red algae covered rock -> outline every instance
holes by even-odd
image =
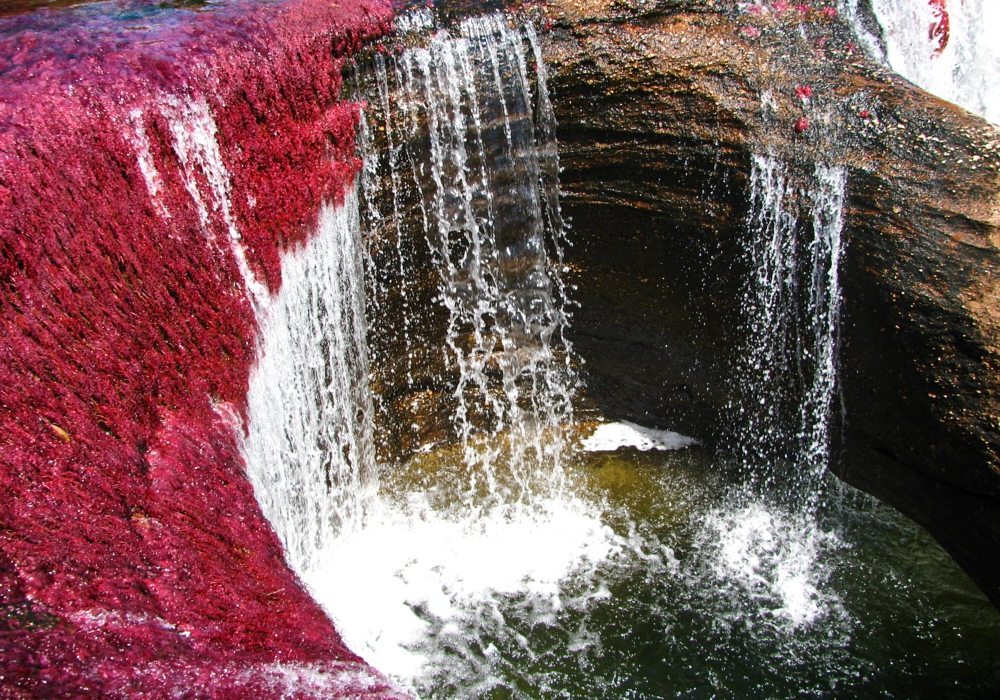
[[[375,0],[286,0],[268,3],[234,0],[189,11],[154,2],[102,3],[59,12],[45,10],[0,21],[0,492],[0,697],[242,698],[395,697],[390,684],[345,647],[331,623],[284,563],[280,544],[255,501],[238,448],[257,336],[256,313],[280,286],[280,253],[307,237],[322,201],[340,201],[360,166],[352,153],[357,106],[338,101],[342,63],[354,49],[391,29],[391,8]]]

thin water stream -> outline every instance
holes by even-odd
[[[746,281],[744,296],[749,328],[733,415],[733,449],[719,455],[675,434],[606,423],[590,409],[582,419],[580,381],[564,332],[570,320],[568,292],[561,278],[566,236],[558,205],[558,158],[544,69],[533,30],[493,15],[435,32],[429,13],[402,17],[400,27],[420,35],[402,55],[376,55],[359,89],[370,89],[364,134],[371,150],[358,197],[347,198],[349,213],[325,216],[319,236],[295,255],[284,287],[266,312],[264,357],[251,387],[247,463],[262,506],[284,542],[290,561],[355,651],[420,698],[759,698],[814,697],[982,698],[1000,695],[1000,616],[931,538],[897,513],[839,484],[826,470],[835,413],[841,210],[846,174],[820,164],[801,174],[767,154],[754,157],[746,255],[757,275]],[[371,393],[368,364],[390,366],[412,383],[428,355],[436,353],[451,378],[449,440],[411,441],[407,459],[383,467],[376,486],[371,417],[384,397]],[[430,266],[442,337],[438,346],[427,348],[418,263]],[[397,357],[369,356],[364,329],[389,336]],[[375,256],[398,276],[392,285],[371,272]],[[362,283],[363,244],[368,243],[368,290]],[[422,425],[393,426],[420,436]]]

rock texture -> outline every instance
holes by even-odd
[[[830,3],[744,7],[710,0],[637,3],[562,0],[531,11],[548,32],[544,44],[559,127],[565,211],[574,222],[572,259],[581,306],[574,320],[575,346],[588,363],[590,396],[608,414],[687,432],[710,441],[724,441],[727,427],[718,419],[733,394],[732,355],[743,311],[739,302],[740,239],[747,206],[750,155],[771,154],[804,171],[818,162],[848,168],[841,348],[841,388],[845,419],[834,469],[846,480],[897,507],[931,531],[996,604],[1000,604],[1000,289],[1000,134],[995,127],[906,83],[863,55]]]

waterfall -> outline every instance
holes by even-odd
[[[750,203],[743,260],[747,272],[742,299],[746,324],[736,372],[736,392],[730,412],[733,451],[740,461],[743,484],[707,513],[696,540],[712,576],[729,596],[778,619],[790,630],[817,624],[820,620],[836,635],[847,634],[851,624],[837,596],[826,590],[831,571],[826,561],[842,545],[836,533],[822,527],[818,515],[827,481],[837,384],[837,362],[841,289],[839,280],[846,173],[843,168],[819,164],[802,173],[774,156],[754,155],[751,162]]]
[[[346,644],[417,697],[676,697],[690,695],[788,696],[867,686],[882,619],[855,614],[858,599],[891,579],[879,549],[858,567],[847,558],[869,543],[857,534],[873,523],[852,512],[854,533],[829,519],[824,494],[836,409],[845,169],[819,164],[804,168],[764,154],[751,158],[749,214],[744,231],[743,338],[732,407],[733,447],[744,473],[733,476],[724,461],[675,434],[624,424],[587,440],[595,452],[574,449],[589,424],[573,425],[574,357],[564,334],[570,319],[563,259],[568,243],[559,207],[557,143],[545,72],[534,31],[495,14],[436,30],[431,12],[419,10],[399,18],[402,39],[373,50],[351,78],[364,107],[358,145],[366,159],[356,188],[339,207],[325,206],[314,238],[284,256],[281,291],[257,311],[263,339],[249,394],[249,431],[243,448],[258,499],[285,547],[288,561],[333,621]],[[635,447],[690,448],[674,453],[615,451],[626,428]],[[406,435],[398,444],[378,443],[385,428]],[[443,394],[436,414],[420,406]],[[446,431],[427,429],[443,414]]]
[[[681,565],[653,531],[572,490],[564,465],[576,378],[564,332],[569,321],[567,291],[560,277],[567,240],[558,202],[558,161],[554,119],[536,36],[531,26],[512,26],[500,15],[476,18],[426,36],[428,14],[419,12],[404,16],[400,25],[415,35],[403,52],[374,52],[369,67],[357,70],[355,89],[368,98],[359,141],[366,157],[357,195],[323,215],[316,239],[284,260],[284,284],[262,321],[265,343],[250,391],[251,421],[244,454],[262,506],[282,539],[290,562],[334,620],[348,645],[415,693],[474,696],[491,687],[510,688],[510,659],[533,647],[518,630],[544,628],[567,637],[566,650],[600,649],[600,636],[586,627],[609,598],[609,582],[671,573],[725,593],[705,604],[741,620],[766,611],[782,629],[797,629],[824,618],[839,626],[836,597],[820,590],[828,570],[817,562],[838,544],[809,517],[826,466],[835,387],[844,170],[818,166],[804,178],[773,157],[754,158],[751,220],[748,225],[746,315],[751,321],[741,390],[743,453],[749,462],[794,465],[795,505],[746,500],[706,511],[690,536],[702,555],[698,563]],[[408,460],[386,466],[376,483],[372,420],[383,397],[368,387],[369,365],[395,372],[409,388],[425,381],[427,355],[435,353],[449,379],[451,443],[419,442]],[[391,351],[370,361],[365,343],[366,316]],[[420,434],[418,423],[393,427]],[[547,688],[544,672],[531,677]]]
[[[379,299],[398,293],[402,315],[397,327],[407,357],[412,357],[412,252],[426,246],[437,274],[438,300],[448,313],[444,340],[445,362],[454,371],[454,430],[465,448],[467,463],[476,464],[495,489],[495,451],[481,439],[506,435],[512,451],[508,466],[525,497],[539,474],[538,464],[557,464],[563,442],[553,435],[571,420],[574,380],[569,345],[562,335],[567,324],[566,291],[560,276],[565,238],[558,200],[558,161],[553,110],[547,95],[545,71],[533,27],[510,28],[502,15],[466,19],[454,33],[439,31],[427,45],[410,49],[397,58],[377,55],[372,68],[377,95],[366,115],[366,134],[378,127],[378,141],[370,147],[365,182],[367,228],[395,241],[396,282],[391,290],[374,289],[375,307],[385,306]],[[412,383],[412,365],[407,364],[407,380]],[[404,26],[426,24],[404,19]]]
[[[308,386],[290,375],[303,373],[284,355],[311,350],[329,324],[296,318],[309,311],[290,274],[269,318],[278,332],[266,348],[250,398],[270,415],[261,422],[284,421],[284,435],[251,434],[246,451],[263,492],[262,504],[284,540],[294,566],[333,618],[349,646],[412,690],[455,687],[459,696],[498,682],[506,661],[488,650],[494,638],[509,638],[505,614],[548,625],[564,607],[560,584],[574,573],[584,577],[577,604],[606,596],[602,582],[590,573],[624,546],[592,506],[564,489],[564,457],[576,383],[571,350],[562,334],[568,322],[566,290],[560,276],[565,237],[558,201],[558,164],[554,119],[535,31],[496,15],[471,19],[417,40],[399,55],[377,53],[358,83],[368,96],[360,142],[367,155],[356,206],[366,231],[370,322],[399,357],[372,357],[411,383],[419,385],[425,354],[438,352],[451,388],[449,423],[454,444],[420,443],[410,461],[385,467],[381,494],[367,500],[336,494],[323,479],[322,449],[344,436],[314,436],[327,383]],[[331,348],[344,341],[363,360],[360,330],[365,308],[357,302],[348,330],[326,341]],[[334,449],[336,481],[370,487],[361,462],[344,461]],[[427,29],[426,10],[401,17],[402,29]],[[305,364],[314,372],[335,361],[314,349]],[[348,291],[359,294],[362,262],[351,252],[355,282]],[[286,327],[305,327],[300,340],[283,339]],[[345,435],[365,427],[338,417]],[[338,418],[336,395],[330,389],[330,414]],[[289,434],[305,428],[308,439],[296,442]],[[346,505],[354,520],[332,517]],[[428,317],[441,317],[439,338]],[[421,277],[429,269],[430,295]],[[319,273],[315,266],[303,272],[302,278]],[[270,368],[288,366],[286,377]]]
[[[342,206],[323,205],[317,231],[307,244],[286,254],[282,264],[283,285],[261,321],[262,345],[248,394],[250,422],[243,450],[249,475],[263,511],[281,539],[289,564],[300,573],[316,566],[318,553],[345,527],[356,526],[376,486],[371,428],[372,398],[369,390],[362,245],[356,195],[352,190]]]
[[[893,70],[924,89],[984,117],[995,124],[1000,122],[1000,43],[995,39],[1000,27],[1000,5],[993,0],[871,0],[871,8],[881,27],[882,42],[885,48],[884,58]],[[860,38],[869,35],[858,20],[856,0],[847,3],[848,14]]]
[[[369,0],[194,3],[93,2],[58,23],[67,31],[0,34],[8,65],[0,129],[3,308],[3,536],[0,540],[0,696],[395,698],[398,693],[370,662],[420,698],[903,697],[996,686],[998,646],[972,624],[952,625],[969,590],[939,585],[908,609],[897,604],[948,562],[899,519],[852,512],[833,523],[822,497],[835,414],[844,170],[753,157],[746,253],[729,271],[745,273],[746,339],[738,386],[743,465],[763,475],[748,488],[718,455],[677,434],[619,422],[585,440],[600,406],[574,413],[577,359],[565,336],[573,306],[563,276],[573,261],[559,204],[559,162],[546,71],[533,27],[495,15],[436,28],[429,9],[403,15],[389,38],[389,9]],[[358,53],[365,108],[340,99],[342,68]],[[699,251],[709,270],[729,262],[730,232],[704,229],[705,238],[726,244]],[[661,212],[648,210],[656,229],[590,231],[607,239],[667,233]],[[574,41],[574,30],[553,15],[549,40]],[[590,251],[574,274],[581,277],[605,264]],[[361,108],[362,172],[351,145]],[[670,327],[699,334],[712,315]],[[642,37],[616,21],[604,27],[617,37]],[[728,172],[740,164],[732,151],[716,164]],[[521,8],[547,24],[544,4]],[[947,649],[949,632],[967,645]],[[406,439],[381,443],[389,429]],[[708,152],[694,140],[681,151]]]
[[[788,166],[773,156],[753,156],[751,179],[751,203],[746,260],[750,273],[743,298],[748,325],[739,374],[739,399],[735,407],[740,434],[738,452],[757,469],[764,468],[764,480],[780,477],[789,497],[814,506],[830,455],[830,436],[837,377],[837,348],[839,333],[841,237],[846,174],[843,168],[820,165],[804,177],[793,175]]]

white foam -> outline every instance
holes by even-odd
[[[398,15],[395,20],[395,26],[397,33],[415,32],[432,29],[434,28],[435,22],[433,13],[428,8],[417,8]]]
[[[710,513],[705,518],[701,545],[716,579],[723,588],[749,596],[755,611],[768,614],[791,630],[810,625],[830,613],[839,611],[840,602],[836,595],[824,590],[829,571],[823,560],[824,551],[839,546],[839,541],[834,534],[822,531],[813,518],[796,517],[759,502],[742,507],[717,510]]]
[[[629,546],[600,521],[599,512],[568,495],[531,507],[521,505],[493,507],[484,513],[472,506],[459,517],[433,510],[426,494],[416,493],[406,503],[388,504],[362,529],[344,534],[319,557],[326,563],[306,576],[307,584],[335,622],[348,646],[382,671],[411,686],[416,678],[438,672],[448,663],[440,639],[447,636],[474,645],[476,633],[502,618],[500,606],[505,596],[518,596],[534,623],[549,624],[564,607],[585,605],[588,599],[608,596],[606,588],[592,574],[594,568]],[[586,589],[571,601],[563,599],[559,583],[579,573]]]
[[[697,440],[671,431],[648,428],[629,422],[622,421],[613,423],[606,423],[599,426],[592,435],[582,441],[582,449],[586,451],[612,451],[625,447],[634,447],[641,451],[656,450],[665,451],[678,449],[698,444]]]

